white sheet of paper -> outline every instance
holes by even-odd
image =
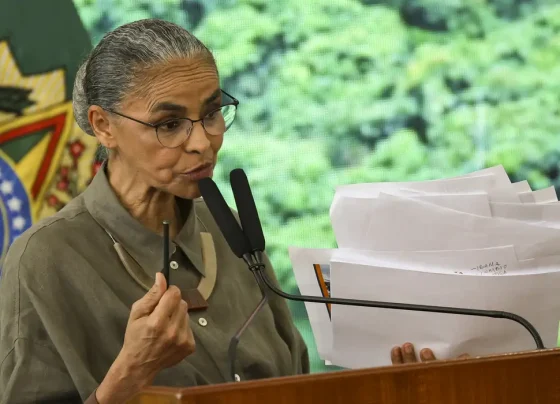
[[[323,296],[318,282],[314,267],[315,264],[324,265],[330,265],[330,260],[333,250],[331,249],[310,249],[294,247],[289,247],[289,255],[293,268],[294,275],[299,288],[302,295],[315,296]],[[322,304],[305,302],[305,304],[318,351],[319,355],[322,360],[328,360],[332,347],[332,333],[331,320],[326,305]]]
[[[503,247],[475,250],[443,251],[378,251],[344,250],[344,254],[351,254],[355,262],[362,262],[374,265],[397,268],[438,273],[461,273],[471,275],[489,275],[501,270],[512,272],[519,271],[518,264],[513,246],[503,246]],[[310,249],[291,247],[289,251],[295,277],[301,294],[313,296],[322,296],[313,265],[318,264],[322,265],[329,264],[332,256],[337,250],[332,249]],[[305,303],[306,308],[319,354],[321,359],[330,358],[332,347],[332,329],[331,320],[325,305],[316,303]],[[529,265],[525,261],[524,270]]]
[[[492,216],[517,220],[545,227],[560,229],[560,204],[548,204],[524,203],[520,204],[498,203],[491,202],[490,204]]]
[[[497,187],[497,180],[495,175],[491,174],[477,176],[415,182],[391,182],[371,183],[355,184],[338,187],[335,194],[335,199],[338,197],[355,197],[368,198],[377,197],[380,192],[389,192],[401,189],[410,192],[452,193],[475,192],[483,192]]]
[[[546,203],[557,202],[558,200],[557,194],[554,186],[550,186],[550,187],[539,190],[534,191],[533,194],[535,202],[536,203]]]
[[[496,177],[496,187],[502,187],[511,184],[511,181],[507,173],[502,165],[498,165],[496,166],[490,167],[478,170],[464,175],[458,176],[452,178],[458,178],[471,177],[491,174]]]
[[[488,195],[483,193],[474,193],[472,194],[421,194],[405,196],[405,198],[415,200],[421,201],[446,208],[476,215],[491,217],[492,215],[490,208],[490,204],[488,199]],[[393,193],[387,193],[381,192],[378,198],[383,199],[389,196],[400,196]]]
[[[382,301],[508,311],[524,316],[538,329],[546,346],[553,347],[556,343],[560,314],[560,301],[557,297],[557,291],[560,286],[560,272],[552,272],[533,275],[473,276],[444,274],[386,268],[353,263],[352,255],[346,257],[344,250],[338,250],[331,261],[331,288],[333,296]],[[520,324],[507,320],[445,314],[344,306],[332,306],[333,346],[330,360],[336,365],[352,368],[390,365],[390,349],[396,345],[411,342],[419,349],[426,347],[432,348],[438,358],[449,358],[465,353],[476,355],[511,352],[533,349],[535,345],[531,336]]]
[[[344,197],[363,198],[377,198],[380,192],[403,194],[402,193],[414,194],[414,192],[421,193],[445,194],[452,193],[475,193],[486,192],[497,187],[496,183],[497,179],[495,175],[490,174],[485,175],[418,182],[393,182],[375,183],[355,184],[347,186],[337,187],[330,210],[331,215],[335,214],[337,210],[339,200]]]
[[[492,167],[483,169],[460,176],[449,178],[425,181],[405,182],[392,182],[364,183],[344,185],[337,187],[335,193],[330,209],[331,214],[335,211],[340,197],[366,197],[364,198],[376,197],[379,192],[386,192],[393,189],[406,188],[412,190],[417,190],[428,191],[438,193],[462,193],[466,191],[485,191],[496,188],[508,187],[512,183],[502,165]],[[478,177],[476,180],[467,180],[467,178]],[[492,179],[488,178],[490,175]]]
[[[514,187],[515,192],[520,193],[527,192],[531,192],[532,190],[527,180],[523,180],[515,183],[512,183],[513,189]]]
[[[518,261],[518,271],[522,273],[537,273],[558,272],[560,268],[560,255],[552,255],[554,256],[549,256],[529,259],[527,260]]]
[[[554,186],[530,192],[522,192],[518,193],[521,202],[529,204],[536,203],[540,204],[543,203],[551,203],[558,202],[556,191]]]
[[[468,195],[473,194],[478,195],[482,193],[487,195],[489,201],[505,203],[518,203],[522,202],[518,193],[517,193],[512,185],[495,188],[490,188],[485,191],[465,191],[460,193],[462,195]],[[423,195],[444,195],[448,193],[438,193],[428,192],[412,191],[408,189],[404,188],[400,189],[401,193],[388,192],[389,194],[397,196],[404,196],[414,195],[413,192]],[[458,195],[459,193],[452,193]]]
[[[508,245],[514,245],[518,259],[523,259],[560,254],[560,231],[550,228],[542,227],[504,218],[491,218],[473,215],[444,208],[420,201],[388,195],[382,199],[341,198],[338,207],[330,218],[339,248],[348,248],[368,250],[406,250],[410,251],[431,250],[454,250],[484,248]]]
[[[399,185],[399,183],[379,183],[376,188],[378,188],[377,192],[383,192],[384,188],[393,188],[393,185],[389,186],[389,184],[394,184],[398,186],[398,188],[409,191],[416,191],[430,193],[442,193],[446,194],[453,193],[461,193],[465,191],[471,191],[478,192],[485,191],[496,188],[496,176],[491,174],[487,175],[459,178],[445,179],[437,181],[432,181],[405,183]]]
[[[416,189],[421,191],[444,192],[449,193],[467,191],[480,191],[488,189],[478,189],[480,186],[487,187],[489,183],[480,178],[490,176],[495,178],[490,183],[491,187],[499,188],[511,185],[511,181],[502,165],[492,167],[483,169],[459,176],[454,177],[424,181],[402,182],[390,182],[364,183],[344,185],[337,187],[336,192],[342,196],[371,196],[377,192],[384,191],[394,188],[401,188]],[[470,181],[464,179],[478,177],[478,180]]]
[[[528,204],[534,204],[535,202],[534,196],[532,191],[528,191],[530,192],[522,192],[518,193],[518,196],[521,202],[521,203]]]
[[[521,271],[513,246],[502,246],[482,249],[461,250],[407,251],[380,251],[348,249],[337,249],[332,252],[334,257],[351,257],[353,263],[377,266],[402,270],[410,270],[434,273],[474,275],[480,276],[491,275],[502,272],[515,273]],[[523,270],[527,269],[528,265],[524,263]]]
[[[513,186],[509,185],[510,186],[506,186],[492,189],[487,192],[491,202],[514,203],[520,203],[521,201],[519,195],[515,190]]]

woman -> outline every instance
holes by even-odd
[[[260,299],[260,291],[251,273],[230,251],[202,200],[198,200],[197,180],[211,175],[227,128],[233,120],[237,101],[220,90],[218,73],[212,55],[204,45],[181,27],[160,20],[144,20],[120,27],[103,38],[80,69],[74,88],[74,109],[77,122],[86,133],[95,135],[108,154],[107,161],[86,191],[58,213],[32,227],[12,245],[4,263],[0,292],[0,349],[2,402],[11,404],[41,401],[119,403],[149,384],[185,386],[229,381],[228,342]],[[243,336],[237,351],[237,378],[241,380],[303,373],[309,370],[306,346],[293,324],[286,302],[274,297]],[[173,240],[169,289],[162,274],[161,222],[168,219]],[[185,295],[199,292],[197,288],[214,270],[218,272],[205,308],[188,311]],[[204,307],[204,297],[192,301]],[[215,269],[207,262],[216,261]]]
[[[259,288],[244,263],[232,254],[200,196],[196,181],[212,174],[224,134],[233,121],[238,101],[220,89],[217,68],[211,53],[200,41],[179,26],[159,20],[143,20],[122,26],[104,37],[77,73],[73,98],[76,121],[86,133],[97,137],[108,158],[86,191],[55,215],[33,226],[13,243],[4,262],[0,291],[0,388],[3,403],[56,402],[120,403],[148,385],[189,386],[229,381],[228,342],[261,298]],[[286,302],[272,295],[269,303],[243,335],[237,351],[235,380],[281,376],[309,372],[306,346],[294,326]],[[169,288],[162,274],[162,221],[169,220],[172,239]],[[416,360],[397,353],[395,362]],[[269,276],[275,277],[268,264]]]

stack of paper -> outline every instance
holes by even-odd
[[[536,327],[547,347],[557,346],[560,311],[560,206],[554,187],[532,192],[527,182],[512,183],[501,165],[460,177],[423,182],[354,184],[338,188],[329,214],[339,249],[320,249],[290,248],[290,256],[301,293],[307,295],[505,311],[523,316]],[[466,352],[473,356],[535,349],[535,343],[528,331],[518,323],[508,320],[468,316],[310,303],[305,303],[321,358],[340,366],[354,368],[389,365],[391,347],[411,341],[418,349],[430,347],[438,358],[451,358]]]

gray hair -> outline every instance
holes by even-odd
[[[78,70],[75,80],[73,92],[73,110],[76,121],[82,130],[90,135],[95,135],[88,119],[88,110],[91,105],[98,105],[105,109],[113,110],[117,108],[124,97],[132,92],[140,77],[143,70],[178,58],[188,58],[198,56],[206,57],[215,65],[214,59],[208,48],[199,40],[185,29],[173,23],[156,19],[146,19],[123,25],[105,35]]]

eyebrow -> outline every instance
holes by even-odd
[[[186,108],[183,106],[169,102],[161,102],[157,104],[152,108],[151,112],[169,111],[176,112],[182,112],[182,113],[186,112]]]
[[[217,89],[215,92],[204,101],[203,106],[206,106],[216,100],[221,94],[221,89]]]
[[[187,109],[181,105],[169,102],[160,102],[154,106],[151,110],[152,113],[163,111],[186,113]],[[206,106],[216,100],[221,94],[221,89],[217,89],[214,93],[207,98],[203,103],[203,106]]]

